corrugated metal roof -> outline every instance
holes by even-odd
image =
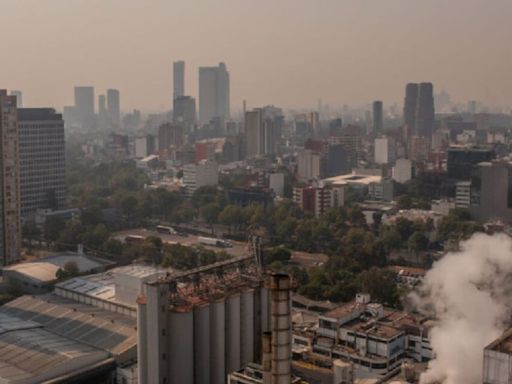
[[[35,296],[25,295],[0,307],[0,313],[38,324],[47,330],[56,334],[110,352],[115,356],[119,356],[136,348],[136,321],[131,317],[76,302],[51,294]]]
[[[42,382],[46,379],[58,376],[64,373],[68,373],[74,370],[86,368],[91,365],[109,358],[109,353],[55,334],[39,327],[34,328],[13,330],[0,334],[0,383],[16,383],[21,382],[25,384]],[[20,319],[12,318],[11,320],[23,323]]]

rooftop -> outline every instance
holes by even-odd
[[[512,354],[512,328],[509,328],[508,330],[503,333],[504,334],[488,345],[485,349],[485,350],[489,350],[508,354]]]
[[[368,185],[372,183],[380,183],[382,180],[382,176],[374,175],[364,175],[353,173],[349,174],[341,175],[325,179],[323,181],[328,184],[339,185]]]
[[[28,263],[23,263],[17,264],[3,268],[3,271],[10,271],[19,273],[25,275],[34,280],[48,283],[57,280],[56,274],[60,267],[51,263],[47,262],[30,262]]]
[[[19,273],[24,275],[31,279],[43,282],[51,282],[56,280],[56,274],[58,270],[64,267],[66,263],[73,262],[77,265],[79,272],[82,273],[101,270],[114,264],[111,261],[99,258],[81,254],[66,252],[42,258],[37,261],[16,264],[3,268],[4,271],[10,271]]]
[[[326,312],[323,316],[338,319],[346,316],[353,312],[363,310],[366,306],[366,305],[358,303],[354,301],[353,301],[342,305],[330,311]]]
[[[100,350],[106,351],[122,360],[127,355],[134,355],[136,346],[136,322],[133,318],[69,300],[52,294],[46,294],[37,296],[25,295],[0,307],[0,329],[12,327],[13,319],[19,319],[28,323],[33,323],[44,330],[77,342],[83,343]]]
[[[27,329],[20,329],[0,334],[0,383],[22,383],[26,384],[46,382],[46,380],[53,379],[71,372],[83,369],[87,369],[94,365],[107,360],[109,357],[108,353],[85,344],[76,342],[65,337],[60,336],[41,328],[35,327]]]

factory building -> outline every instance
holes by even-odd
[[[258,269],[251,264],[252,256],[246,256],[172,275],[146,284],[145,293],[139,296],[137,318],[138,330],[138,354],[139,382],[143,384],[164,383],[170,384],[187,383],[225,383],[228,373],[240,370],[248,364],[258,360],[261,353],[261,338],[264,332],[270,331],[270,313],[268,289],[264,285]]]
[[[484,350],[483,379],[482,384],[503,384],[510,383],[512,379],[512,373],[510,368],[512,365],[512,329],[509,329],[499,338],[488,345]]]
[[[293,308],[293,326],[292,347],[294,359],[303,362],[334,369],[334,361],[339,360],[351,363],[356,377],[380,379],[398,370],[405,361],[426,362],[433,357],[428,337],[428,332],[432,323],[427,319],[416,317],[408,313],[385,308],[380,304],[372,303],[368,294],[358,294],[355,300],[325,312],[317,312],[300,308]]]
[[[135,319],[50,294],[36,296],[25,295],[0,307],[0,382],[11,384],[68,383],[112,383],[118,371],[127,371],[127,367],[136,361],[136,324]]]

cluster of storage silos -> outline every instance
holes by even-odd
[[[157,283],[148,285],[145,300],[139,300],[138,322],[139,348],[139,383],[144,384],[204,383],[221,384],[226,382],[227,373],[239,370],[248,363],[259,360],[261,353],[261,338],[264,332],[270,331],[270,308],[269,291],[260,283],[251,282],[251,284],[233,289],[226,289],[224,294],[193,304],[186,302],[182,304],[169,303],[169,289],[167,284]]]

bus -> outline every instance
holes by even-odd
[[[128,235],[124,238],[124,242],[127,244],[138,244],[143,243],[145,238],[143,236],[135,235]]]
[[[173,234],[173,235],[178,233],[176,231],[174,228],[168,226],[158,225],[157,227],[156,225],[156,230],[158,233]]]
[[[229,241],[221,239],[205,237],[198,237],[198,240],[200,244],[224,248],[228,248],[233,247],[232,243]]]

